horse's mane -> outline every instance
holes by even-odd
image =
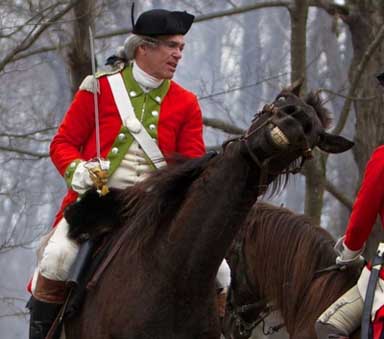
[[[191,187],[194,182],[208,166],[208,163],[216,163],[219,157],[215,157],[216,153],[211,152],[200,158],[192,159],[178,159],[162,169],[152,172],[150,176],[145,180],[120,192],[117,198],[119,206],[119,219],[123,222],[122,226],[130,228],[129,245],[134,252],[163,232],[165,226],[169,224],[179,209]]]
[[[330,266],[335,263],[336,254],[333,248],[335,243],[331,235],[324,229],[318,226],[307,216],[296,214],[286,208],[278,207],[264,203],[256,203],[248,216],[245,226],[245,242],[252,251],[252,258],[256,258],[257,262],[247,263],[251,270],[257,287],[261,293],[260,297],[275,303],[285,320],[287,328],[292,324],[305,327],[319,315],[319,310],[323,310],[345,290],[353,285],[359,272],[354,270],[348,273],[342,273],[338,271],[323,273],[317,276],[316,271]],[[302,308],[306,312],[301,312]]]

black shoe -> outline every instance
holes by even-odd
[[[30,311],[30,322],[29,339],[45,339],[51,327],[59,312],[62,305],[61,304],[49,303],[42,302],[32,297],[27,304],[27,307]],[[59,338],[59,331],[56,331],[53,338]]]

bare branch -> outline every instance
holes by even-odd
[[[343,5],[337,4],[333,1],[325,0],[310,0],[309,2],[309,6],[321,8],[327,12],[329,14],[333,16],[334,15],[347,16],[349,15],[349,9],[347,6]]]
[[[12,147],[0,146],[0,150],[3,151],[17,153],[23,155],[28,155],[40,159],[49,157],[49,153],[44,153],[34,152],[27,150],[16,148]]]
[[[27,35],[22,42],[7,54],[0,62],[0,71],[2,71],[6,65],[12,61],[16,55],[32,46],[34,43],[40,36],[43,32],[75,6],[75,1],[70,1],[70,3],[61,11],[55,15],[47,21],[39,26],[39,28],[35,31],[38,26],[35,26]]]
[[[24,138],[36,135],[37,134],[45,133],[50,132],[57,129],[57,126],[52,126],[54,127],[49,127],[42,129],[29,132],[21,134],[2,133],[0,133],[0,137],[20,138]]]
[[[348,95],[344,95],[340,93],[333,91],[329,89],[324,88],[320,88],[318,91],[318,92],[322,92],[332,94],[333,96],[337,96],[345,99],[349,99],[352,101],[369,101],[373,100],[377,98],[377,96],[365,97],[349,97]]]
[[[235,15],[258,9],[273,7],[282,7],[289,8],[290,4],[290,1],[266,1],[246,6],[238,7],[228,10],[205,15],[197,16],[194,22],[202,22],[221,17]],[[311,0],[308,5],[312,6],[322,8],[332,15],[338,14],[347,15],[349,10],[346,6],[338,5],[332,2],[323,0]],[[63,45],[48,46],[33,50],[26,53],[19,53],[12,58],[12,62],[35,55],[47,52],[58,50],[59,48],[68,47],[70,44],[61,44]],[[127,29],[120,29],[105,33],[96,35],[94,39],[105,39],[128,34],[132,32],[132,27]]]
[[[259,2],[255,4],[244,6],[238,7],[231,9],[218,12],[205,15],[199,16],[195,19],[195,22],[200,22],[207,21],[209,20],[226,16],[230,16],[239,14],[254,10],[262,9],[264,8],[279,7],[283,7],[288,8],[290,5],[290,1],[265,1],[263,2]]]
[[[11,32],[7,34],[0,35],[0,38],[8,38],[12,36],[16,33],[22,30],[24,27],[29,26],[36,26],[36,22],[33,21],[37,20],[41,21],[45,12],[48,12],[54,9],[61,4],[59,3],[54,3],[38,12],[33,16],[29,18],[24,22],[23,23],[16,26],[10,27],[2,27],[3,30],[8,30],[13,28],[15,29]]]
[[[259,9],[271,7],[284,7],[288,8],[291,2],[287,1],[266,1],[246,6],[238,7],[231,9],[205,15],[197,16],[193,22],[202,22],[222,17],[235,15]],[[63,45],[49,46],[41,48],[25,53],[16,56],[11,60],[14,61],[19,60],[24,58],[38,54],[57,50],[57,49],[70,46],[68,44],[61,44]],[[103,34],[99,34],[95,35],[95,39],[105,39],[122,35],[126,35],[132,32],[132,27],[127,29],[120,29],[109,32]]]
[[[332,195],[341,203],[350,210],[352,210],[353,202],[352,200],[339,190],[328,180],[326,180],[325,183],[325,189]]]
[[[252,87],[257,86],[265,82],[282,77],[290,72],[283,72],[285,73],[280,73],[258,81],[254,83],[248,84],[241,86],[235,87],[225,90],[209,94],[204,96],[203,96],[198,97],[199,101],[211,98],[217,96],[241,90]]]
[[[375,38],[368,47],[363,56],[359,64],[357,65],[356,70],[352,76],[351,85],[341,112],[339,121],[332,132],[334,134],[340,134],[344,127],[348,117],[353,100],[352,99],[355,95],[362,75],[368,62],[382,41],[384,37],[384,26],[382,26]]]
[[[222,120],[218,119],[207,118],[203,118],[203,122],[205,126],[221,130],[222,131],[230,134],[239,135],[243,134],[245,131],[242,129],[236,126],[227,123]]]

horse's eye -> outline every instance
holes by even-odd
[[[296,113],[297,111],[297,110],[296,106],[292,105],[286,105],[281,108],[285,114],[292,115]],[[297,118],[296,115],[295,118]]]

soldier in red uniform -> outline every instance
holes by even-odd
[[[67,238],[68,225],[63,216],[63,210],[94,184],[90,177],[89,167],[95,164],[89,161],[97,156],[97,148],[95,140],[99,140],[99,147],[101,158],[106,159],[103,163],[108,172],[108,186],[122,188],[132,185],[144,178],[158,166],[158,160],[145,151],[148,147],[157,149],[166,158],[176,153],[188,158],[198,157],[206,153],[202,135],[202,115],[196,96],[171,80],[181,58],[185,43],[184,36],[192,25],[194,17],[186,12],[174,12],[163,10],[151,10],[142,14],[133,27],[133,34],[129,36],[124,45],[120,58],[116,59],[117,69],[111,72],[97,75],[98,86],[95,86],[95,77],[89,76],[83,81],[58,130],[52,141],[50,149],[51,159],[68,184],[68,192],[63,201],[54,223],[55,229],[43,251],[30,286],[33,295],[29,304],[31,312],[30,329],[30,338],[44,338],[66,295],[66,280],[71,266],[77,255],[79,245]],[[120,94],[124,94],[126,99],[122,104],[132,108],[133,115],[124,116],[118,104]],[[98,99],[99,121],[99,130],[95,126],[95,116],[94,95],[96,91]],[[135,134],[145,134],[145,146]],[[112,84],[112,76],[120,82],[122,87]],[[99,131],[99,138],[95,137]]]
[[[355,264],[362,261],[361,253],[368,238],[378,215],[380,216],[382,225],[384,225],[384,189],[382,189],[384,181],[384,146],[380,146],[373,153],[367,165],[361,187],[355,200],[343,242],[343,247],[340,255],[336,260],[337,263],[346,265]],[[320,316],[316,324],[316,330],[319,339],[342,338],[347,338],[354,331],[360,327],[364,303],[363,299],[365,296],[370,270],[365,266],[357,284],[343,295]],[[381,272],[376,291],[372,311],[372,319],[382,319],[384,315],[384,274]]]

